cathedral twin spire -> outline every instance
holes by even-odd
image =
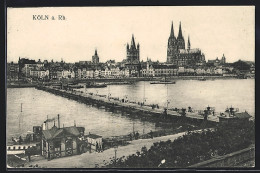
[[[174,37],[174,32],[173,25],[173,21],[171,27],[171,32],[170,37]]]
[[[182,32],[181,23],[181,21],[179,25],[179,30],[177,39],[180,40],[184,40]],[[175,37],[174,34],[173,23],[172,21],[171,28],[170,38],[174,38]],[[190,49],[191,46],[190,41],[190,37],[188,36],[187,48]]]
[[[178,39],[183,39],[181,25],[181,21],[179,27]]]
[[[179,39],[183,38],[182,34],[181,23],[180,21],[179,30],[178,37],[177,38]],[[174,31],[173,27],[173,23],[172,21],[171,30],[170,37],[174,37]]]

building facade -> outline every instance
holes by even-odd
[[[86,130],[82,127],[78,127],[74,126],[61,128],[57,127],[54,125],[51,129],[43,130],[42,133],[42,155],[47,159],[52,159],[67,156],[75,155],[81,153],[79,149],[79,141],[81,136],[84,136],[84,130]]]
[[[167,57],[167,61],[165,61],[169,64],[172,64],[180,66],[184,66],[201,65],[204,63],[205,63],[205,57],[201,50],[197,48],[195,49],[191,49],[191,45],[189,37],[188,36],[187,49],[185,49],[185,41],[183,36],[182,33],[181,23],[180,22],[178,37],[176,38],[174,34],[173,23],[172,23],[171,27],[171,31],[170,36],[168,40]]]
[[[7,63],[7,79],[10,80],[18,80],[19,78],[19,64],[17,63],[10,62],[12,63]]]

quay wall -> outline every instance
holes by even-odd
[[[72,99],[79,102],[98,107],[105,107],[105,109],[108,109],[112,111],[118,112],[122,112],[126,113],[130,116],[134,115],[135,117],[143,119],[143,120],[148,119],[152,117],[159,118],[166,118],[164,117],[163,116],[163,110],[143,108],[141,106],[137,105],[132,105],[123,103],[119,101],[109,101],[105,99],[101,99],[94,98],[90,96],[82,95],[81,93],[74,91],[68,91],[50,88],[51,87],[37,86],[36,89],[42,90],[53,94],[67,98]],[[191,123],[200,124],[204,122],[204,121],[205,120],[194,117],[195,118],[187,117],[183,117],[179,115],[172,113],[168,113],[167,118],[168,119],[172,121],[176,121],[186,123]],[[218,124],[216,123],[218,122],[209,121],[208,119],[207,123],[214,125]]]
[[[7,84],[7,88],[31,88],[36,87],[36,84],[31,84],[27,83],[29,84]]]
[[[80,79],[61,79],[61,81],[68,82],[80,82],[78,83],[90,81],[103,82],[122,82],[126,81],[130,82],[141,81],[157,81],[162,79],[163,77],[163,76],[161,77],[137,77],[119,78],[98,78]],[[203,77],[210,80],[213,79],[232,79],[237,78],[234,76],[167,76],[167,79],[182,80],[196,80],[202,77]]]
[[[189,166],[189,168],[209,168],[230,167],[235,166],[242,163],[249,161],[255,158],[255,146],[251,146],[242,150],[231,153],[223,156],[219,156],[206,161],[202,162]]]

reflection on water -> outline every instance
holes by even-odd
[[[32,88],[9,88],[7,91],[7,137],[9,138],[14,134],[22,132],[32,131],[32,126],[41,124],[47,117],[51,118],[57,116],[57,114],[61,114],[61,125],[68,126],[74,125],[74,119],[78,126],[85,126],[86,133],[90,132],[98,134],[106,137],[111,136],[124,135],[133,131],[133,128],[141,133],[155,130],[155,124],[146,122],[146,123],[136,120],[132,120],[118,113],[107,112],[103,109],[99,109],[65,98]],[[178,80],[176,84],[166,85],[152,85],[148,82],[138,82],[132,85],[112,85],[105,88],[90,88],[86,91],[106,95],[110,93],[112,97],[118,97],[122,98],[127,96],[129,100],[138,101],[142,102],[145,98],[147,104],[158,104],[161,106],[166,106],[166,101],[169,100],[169,107],[186,108],[190,106],[197,110],[203,109],[209,105],[215,107],[217,113],[224,111],[227,106],[231,106],[238,108],[242,111],[247,110],[253,117],[255,113],[255,83],[254,79],[239,80],[237,79],[230,79],[228,80],[201,81],[191,80]],[[19,132],[19,116],[21,116],[21,129]],[[21,102],[22,104],[22,113],[21,110]],[[85,89],[80,89],[84,91]]]

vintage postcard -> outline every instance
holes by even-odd
[[[112,6],[110,7],[55,7],[7,8],[7,75],[6,156],[8,169],[19,168],[155,168],[241,168],[255,167],[255,6]]]

